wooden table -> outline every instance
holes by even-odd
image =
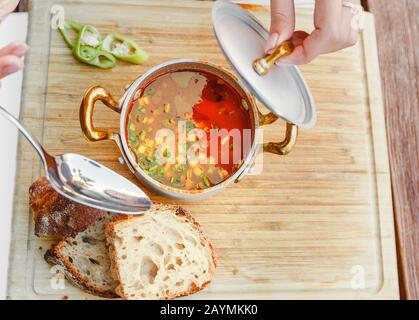
[[[419,2],[414,0],[384,1],[362,0],[362,5],[376,16],[376,23],[382,82],[385,101],[385,108],[388,140],[392,179],[393,198],[398,245],[400,284],[402,299],[419,299],[419,253],[416,249],[419,245],[419,165],[418,150],[419,114],[417,61],[419,61],[419,50],[414,42],[415,36],[419,31]],[[22,0],[17,10],[22,11],[28,10],[27,1]]]
[[[364,0],[364,6],[375,15],[381,74],[385,101],[385,108],[392,181],[393,198],[398,245],[401,297],[407,299],[419,299],[419,225],[419,158],[418,154],[419,116],[419,103],[418,92],[419,75],[418,71],[419,51],[417,44],[417,36],[419,32],[419,1],[414,0],[384,1]]]

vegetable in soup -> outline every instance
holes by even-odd
[[[248,111],[241,96],[232,86],[213,74],[191,70],[183,70],[167,73],[159,76],[138,91],[130,106],[126,127],[128,146],[141,169],[152,178],[166,185],[185,190],[197,190],[209,188],[222,182],[235,173],[240,167],[250,148],[252,137],[251,123]]]

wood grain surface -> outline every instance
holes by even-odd
[[[385,103],[385,113],[389,145],[393,198],[396,225],[401,281],[402,297],[408,299],[419,299],[419,157],[419,51],[418,45],[419,25],[419,0],[384,1],[366,0],[367,9],[375,15],[379,57]]]
[[[315,129],[301,131],[295,150],[287,156],[264,155],[262,174],[249,176],[214,197],[195,203],[182,203],[204,227],[215,245],[219,263],[216,279],[208,289],[192,297],[198,299],[211,298],[295,298],[299,299],[322,298],[372,298],[395,299],[399,297],[393,217],[384,119],[373,18],[368,16],[366,30],[357,46],[318,59],[312,64],[302,67],[302,71],[313,93],[318,108],[318,123]],[[75,152],[84,154],[107,165],[135,182],[127,168],[118,162],[119,152],[111,141],[92,143],[83,138],[79,127],[78,110],[83,93],[94,83],[108,87],[116,98],[123,94],[125,86],[151,67],[161,62],[177,58],[191,58],[209,61],[230,70],[213,34],[211,18],[211,1],[144,1],[124,0],[117,3],[110,0],[80,1],[60,1],[65,8],[67,18],[94,24],[104,33],[115,31],[132,36],[151,56],[150,61],[140,67],[122,63],[111,70],[99,70],[76,62],[56,30],[50,30],[49,9],[54,1],[31,1],[29,41],[32,49],[26,63],[22,113],[22,121],[44,144],[51,153]],[[92,297],[66,283],[64,287],[57,286],[56,271],[43,262],[42,255],[51,243],[35,239],[28,204],[27,190],[32,181],[43,174],[38,158],[26,141],[21,140],[19,150],[9,294],[10,298],[45,298],[58,299],[65,295],[71,299]],[[118,129],[118,115],[98,105],[94,117],[98,126]],[[264,129],[264,141],[280,140],[285,123],[279,122]],[[312,26],[311,11],[300,10],[298,14],[299,28],[308,29]],[[268,10],[259,10],[255,13],[267,27],[269,20]],[[154,201],[174,202],[146,190]]]

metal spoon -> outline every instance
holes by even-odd
[[[39,155],[44,165],[46,176],[50,184],[57,192],[70,199],[83,205],[115,213],[134,214],[139,214],[151,208],[151,201],[145,193],[134,184],[125,178],[108,168],[95,161],[77,154],[65,154],[57,156],[51,156],[35,138],[22,126],[18,120],[2,107],[0,105],[0,113],[7,119],[16,126],[25,137],[32,145]]]

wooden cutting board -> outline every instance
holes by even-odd
[[[398,298],[398,281],[387,150],[373,17],[367,14],[366,29],[357,46],[332,54],[323,56],[301,69],[314,95],[318,112],[318,123],[315,129],[301,131],[295,151],[286,156],[265,155],[262,174],[247,177],[216,196],[200,202],[183,204],[205,228],[216,247],[218,258],[217,274],[210,288],[192,297],[201,299],[234,298]],[[120,63],[113,70],[100,70],[76,62],[56,30],[50,29],[50,8],[55,1],[30,1],[30,50],[26,65],[22,112],[22,121],[44,144],[51,153],[74,152],[84,154],[109,166],[135,182],[127,168],[118,162],[119,153],[112,141],[90,143],[83,138],[79,125],[78,112],[82,95],[89,86],[99,84],[109,88],[116,98],[121,96],[125,86],[151,67],[161,62],[177,58],[191,58],[205,60],[230,69],[213,34],[211,18],[211,1],[116,1],[106,0],[84,1],[62,1],[67,19],[94,24],[104,33],[112,31],[130,35],[150,53],[151,59],[141,67]],[[9,298],[95,298],[59,280],[59,276],[41,258],[51,242],[35,239],[28,204],[28,188],[32,181],[43,175],[39,160],[27,142],[21,139],[19,148],[9,289]],[[104,127],[118,127],[118,115],[98,106],[94,122]],[[281,121],[264,130],[264,141],[280,140],[285,125]],[[312,19],[310,10],[298,10],[298,28],[311,30]],[[254,13],[268,26],[269,14],[267,9],[257,8]],[[173,202],[147,191],[154,201]]]

